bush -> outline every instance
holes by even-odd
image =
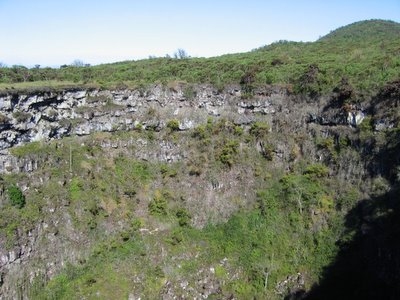
[[[308,166],[305,171],[304,174],[308,176],[313,179],[316,178],[320,178],[327,177],[329,173],[329,169],[325,165],[317,163],[318,164],[313,164]]]
[[[234,127],[234,135],[239,136],[243,135],[244,131],[244,130],[240,125],[239,127],[238,125]]]
[[[265,137],[268,133],[270,129],[270,127],[267,123],[261,122],[255,122],[251,127],[249,133],[257,138],[261,138]]]
[[[192,135],[193,138],[197,138],[201,140],[206,138],[208,135],[208,130],[206,126],[204,125],[200,125],[194,129]]]
[[[166,216],[167,214],[167,200],[164,194],[157,190],[153,198],[149,203],[148,206],[149,212],[151,215],[162,216]]]
[[[232,140],[227,142],[221,150],[218,156],[218,160],[225,165],[226,165],[230,167],[234,164],[236,154],[238,153],[239,145],[239,144],[236,140]]]
[[[183,91],[183,96],[186,98],[184,99],[191,101],[189,100],[194,100],[194,99],[197,95],[197,93],[194,88],[194,87],[190,85],[190,86],[185,87]]]
[[[179,226],[184,227],[189,227],[190,225],[191,216],[187,210],[183,208],[181,208],[176,212],[176,216],[178,219]]]
[[[25,206],[25,197],[19,187],[15,185],[11,185],[7,190],[7,192],[11,205],[12,205],[20,209],[21,208]]]
[[[179,131],[179,121],[177,119],[173,119],[169,121],[168,120],[167,127],[168,128],[172,131]]]

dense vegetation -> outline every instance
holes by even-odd
[[[230,54],[212,58],[190,58],[185,56],[181,58],[150,58],[145,60],[124,62],[94,66],[86,66],[82,64],[65,65],[58,69],[36,67],[29,69],[23,66],[0,67],[0,87],[33,87],[73,85],[82,84],[104,87],[124,87],[139,88],[156,82],[166,84],[176,81],[185,81],[189,83],[210,83],[220,88],[228,84],[244,84],[249,92],[256,85],[274,84],[291,85],[295,90],[315,94],[332,91],[344,77],[359,93],[368,94],[385,83],[399,77],[400,61],[398,42],[400,24],[388,21],[373,20],[356,23],[339,29],[312,43],[280,41],[247,53]]]
[[[231,123],[224,121],[209,122],[186,133],[177,133],[169,128],[150,135],[154,144],[164,140],[186,141],[186,151],[200,155],[185,163],[141,162],[124,152],[111,153],[97,146],[105,139],[119,140],[148,138],[150,133],[143,131],[114,134],[101,134],[79,140],[68,139],[47,144],[34,143],[14,149],[13,153],[19,157],[44,156],[49,161],[56,162],[69,161],[71,146],[73,159],[72,172],[68,163],[45,168],[36,176],[48,176],[47,183],[37,185],[27,193],[27,205],[21,209],[10,205],[1,211],[1,233],[8,236],[10,243],[16,238],[15,227],[26,231],[42,218],[40,212],[48,206],[66,206],[76,229],[90,236],[96,236],[98,240],[92,247],[89,258],[77,265],[69,265],[64,272],[48,283],[46,278],[39,277],[29,291],[32,299],[76,299],[100,293],[104,299],[112,297],[125,298],[132,289],[131,278],[141,278],[134,285],[139,294],[148,298],[156,298],[167,279],[176,284],[184,279],[192,286],[202,269],[214,269],[212,281],[218,282],[222,289],[214,292],[217,298],[235,295],[241,299],[251,297],[276,298],[277,284],[289,274],[301,273],[310,282],[315,282],[323,269],[339,251],[336,242],[343,230],[342,220],[345,211],[355,205],[358,195],[351,185],[343,183],[340,191],[335,190],[340,182],[328,177],[329,169],[326,165],[303,161],[293,164],[293,170],[287,174],[274,166],[274,157],[268,157],[257,151],[255,145],[261,140],[269,144],[272,139],[263,129],[267,125],[259,122],[247,131],[235,130]],[[179,181],[196,180],[205,173],[207,182],[221,177],[232,169],[250,172],[255,179],[256,197],[245,199],[228,198],[229,202],[240,201],[243,207],[223,224],[209,223],[202,230],[192,227],[191,217],[197,212],[188,202],[192,191],[179,188]],[[104,237],[104,222],[123,222],[125,228],[113,237]],[[14,187],[15,176],[4,176],[4,185]],[[287,294],[292,286],[283,286],[277,289],[281,295]],[[29,175],[20,174],[18,182],[29,181]],[[139,217],[137,212],[144,209],[149,214]],[[68,182],[64,188],[59,182]],[[161,258],[160,251],[166,253]]]
[[[226,55],[214,58],[160,58],[95,66],[65,66],[59,69],[41,68],[28,69],[20,66],[0,68],[0,88],[45,88],[80,85],[144,89],[150,84],[161,83],[172,88],[177,81],[192,83],[210,83],[221,89],[227,84],[241,84],[244,99],[252,97],[254,88],[268,84],[285,85],[291,92],[312,103],[320,95],[331,98],[333,104],[351,110],[348,99],[373,103],[370,114],[357,128],[330,128],[320,133],[297,130],[286,136],[289,124],[270,124],[261,118],[247,126],[237,125],[231,120],[211,116],[207,122],[187,131],[180,131],[178,119],[167,120],[165,128],[155,131],[153,127],[145,130],[139,126],[131,132],[98,133],[83,137],[70,137],[47,143],[35,142],[11,149],[11,153],[18,158],[32,158],[45,163],[34,173],[1,175],[0,186],[6,198],[0,209],[0,237],[7,241],[6,247],[10,250],[22,232],[28,232],[47,217],[45,231],[56,236],[67,236],[70,229],[57,227],[59,221],[70,225],[85,242],[74,246],[85,254],[64,266],[59,274],[51,279],[44,272],[20,292],[34,299],[125,299],[129,298],[156,299],[169,293],[188,298],[205,297],[212,299],[276,299],[307,296],[312,299],[395,298],[399,291],[397,284],[399,266],[398,197],[400,178],[400,116],[397,105],[400,89],[396,79],[400,78],[400,23],[376,20],[356,23],[339,29],[311,44],[282,41],[246,53]],[[137,159],[135,143],[119,148],[104,148],[105,144],[142,140],[152,150],[163,144],[177,144],[186,158],[177,162]],[[389,114],[394,121],[390,128],[374,133],[373,122],[380,114]],[[278,140],[290,150],[287,161],[279,157]],[[212,201],[207,198],[206,187],[212,186]],[[306,153],[314,148],[319,159]],[[341,174],[346,167],[360,170]],[[192,201],[194,192],[205,199]],[[188,98],[195,92],[188,87],[185,91]],[[198,217],[208,213],[206,221]],[[272,125],[283,129],[271,131]]]

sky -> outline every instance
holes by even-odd
[[[30,67],[36,65],[56,67],[79,60],[93,65],[128,60],[136,60],[156,56],[173,55],[179,48],[185,50],[192,57],[210,57],[231,53],[246,52],[279,40],[305,41],[313,41],[337,28],[360,20],[381,19],[400,22],[400,0],[336,0],[332,1],[318,0],[246,0],[242,1],[230,0],[203,0],[199,1],[165,0],[106,0],[0,0],[0,62],[9,66],[16,65],[24,65]]]

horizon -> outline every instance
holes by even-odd
[[[89,65],[96,65],[158,57],[173,56],[178,49],[184,49],[190,57],[213,57],[228,54],[247,52],[280,40],[303,42],[312,42],[336,29],[356,22],[374,19],[388,20],[396,22],[400,21],[400,1],[388,0],[377,2],[372,1],[337,1],[330,3],[315,1],[272,1],[266,2],[250,0],[244,5],[234,1],[225,1],[213,2],[209,0],[198,3],[188,3],[178,0],[166,2],[154,1],[139,3],[123,0],[113,2],[88,0],[81,4],[78,0],[54,2],[47,0],[31,2],[24,0],[8,1],[0,0],[0,34],[5,42],[0,49],[0,63],[8,66],[19,65],[30,67],[37,65],[44,67],[57,67],[70,64],[77,60]]]

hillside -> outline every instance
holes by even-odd
[[[367,44],[374,40],[380,42],[387,40],[398,39],[400,32],[400,27],[398,23],[392,21],[376,20],[370,20],[368,21],[362,21],[358,22],[339,28],[320,38],[319,41],[329,42],[333,43],[344,42],[348,42],[350,41],[359,43],[361,42]]]
[[[104,88],[124,87],[141,88],[154,83],[168,84],[175,81],[200,84],[211,84],[220,89],[229,84],[238,84],[247,80],[253,86],[262,86],[266,84],[290,85],[296,92],[317,93],[327,93],[336,87],[342,78],[347,78],[357,92],[371,94],[387,82],[395,80],[399,75],[399,55],[398,38],[400,34],[400,24],[389,21],[372,20],[355,23],[339,29],[313,43],[305,43],[282,41],[245,53],[231,54],[213,58],[185,58],[181,59],[165,58],[154,58],[137,61],[130,61],[89,67],[64,65],[61,69],[39,68],[27,69],[22,66],[7,68],[0,68],[0,87],[34,87],[86,85]],[[317,66],[318,72],[310,82],[304,82],[310,66]]]
[[[372,19],[337,29],[314,43],[278,42],[249,52],[212,58],[158,58],[87,67],[69,66],[57,69],[0,68],[2,87],[0,95],[0,299],[356,299],[397,299],[400,294],[397,277],[400,271],[399,201],[400,137],[400,59],[400,24]]]

